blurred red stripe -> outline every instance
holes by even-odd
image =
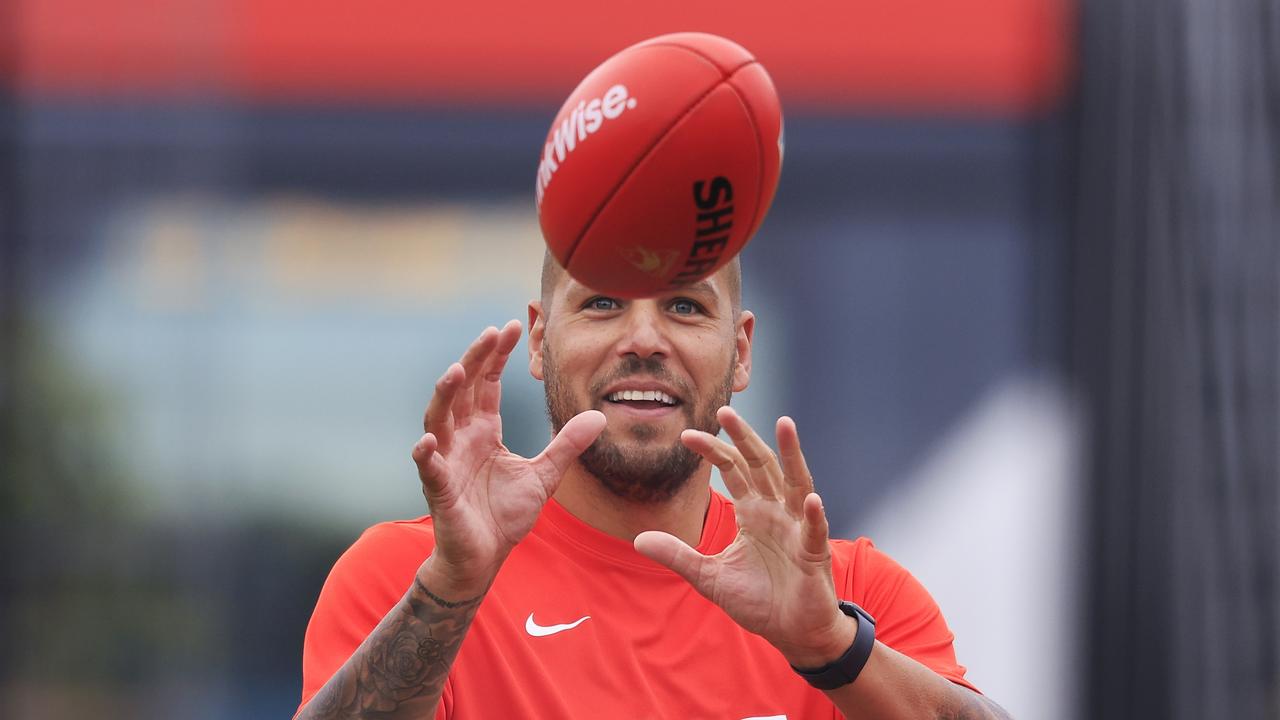
[[[231,96],[259,102],[340,101],[474,103],[500,105],[558,102],[591,67],[618,49],[651,35],[680,30],[703,30],[731,37],[751,49],[771,71],[788,105],[835,108],[953,109],[1019,113],[1051,105],[1060,95],[1070,63],[1068,0],[987,0],[971,3],[942,0],[792,0],[788,3],[663,0],[624,3],[557,0],[550,2],[450,3],[251,0],[164,2],[160,0],[19,0],[19,88],[39,94],[180,94]]]

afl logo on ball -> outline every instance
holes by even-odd
[[[661,278],[666,276],[674,264],[679,258],[679,251],[653,250],[639,245],[620,249],[623,256],[631,265],[641,272]]]

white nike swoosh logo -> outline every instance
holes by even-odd
[[[590,618],[590,616],[584,616],[571,623],[565,624],[559,624],[544,626],[537,624],[534,620],[533,612],[526,620],[525,628],[528,634],[534,637],[543,637],[552,635],[575,628],[584,621]]]

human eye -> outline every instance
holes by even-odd
[[[615,299],[603,296],[595,296],[588,300],[583,306],[584,309],[598,311],[610,311],[620,308],[620,304]]]
[[[698,313],[704,313],[703,308],[696,302],[687,298],[677,298],[671,302],[670,307],[672,311],[679,315],[690,315]]]

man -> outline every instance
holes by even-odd
[[[1007,717],[963,679],[943,617],[918,581],[865,541],[829,541],[827,522],[789,417],[777,421],[777,456],[727,404],[750,380],[754,315],[741,309],[740,268],[736,260],[703,282],[650,299],[627,300],[605,296],[578,283],[549,258],[544,262],[541,298],[528,304],[530,374],[544,382],[553,438],[542,454],[527,460],[501,445],[500,376],[522,333],[518,321],[486,330],[438,380],[424,420],[426,433],[412,449],[431,517],[373,527],[335,564],[305,636],[302,718],[872,718]],[[709,489],[712,464],[719,468],[733,503]],[[722,427],[733,442],[716,437]]]

